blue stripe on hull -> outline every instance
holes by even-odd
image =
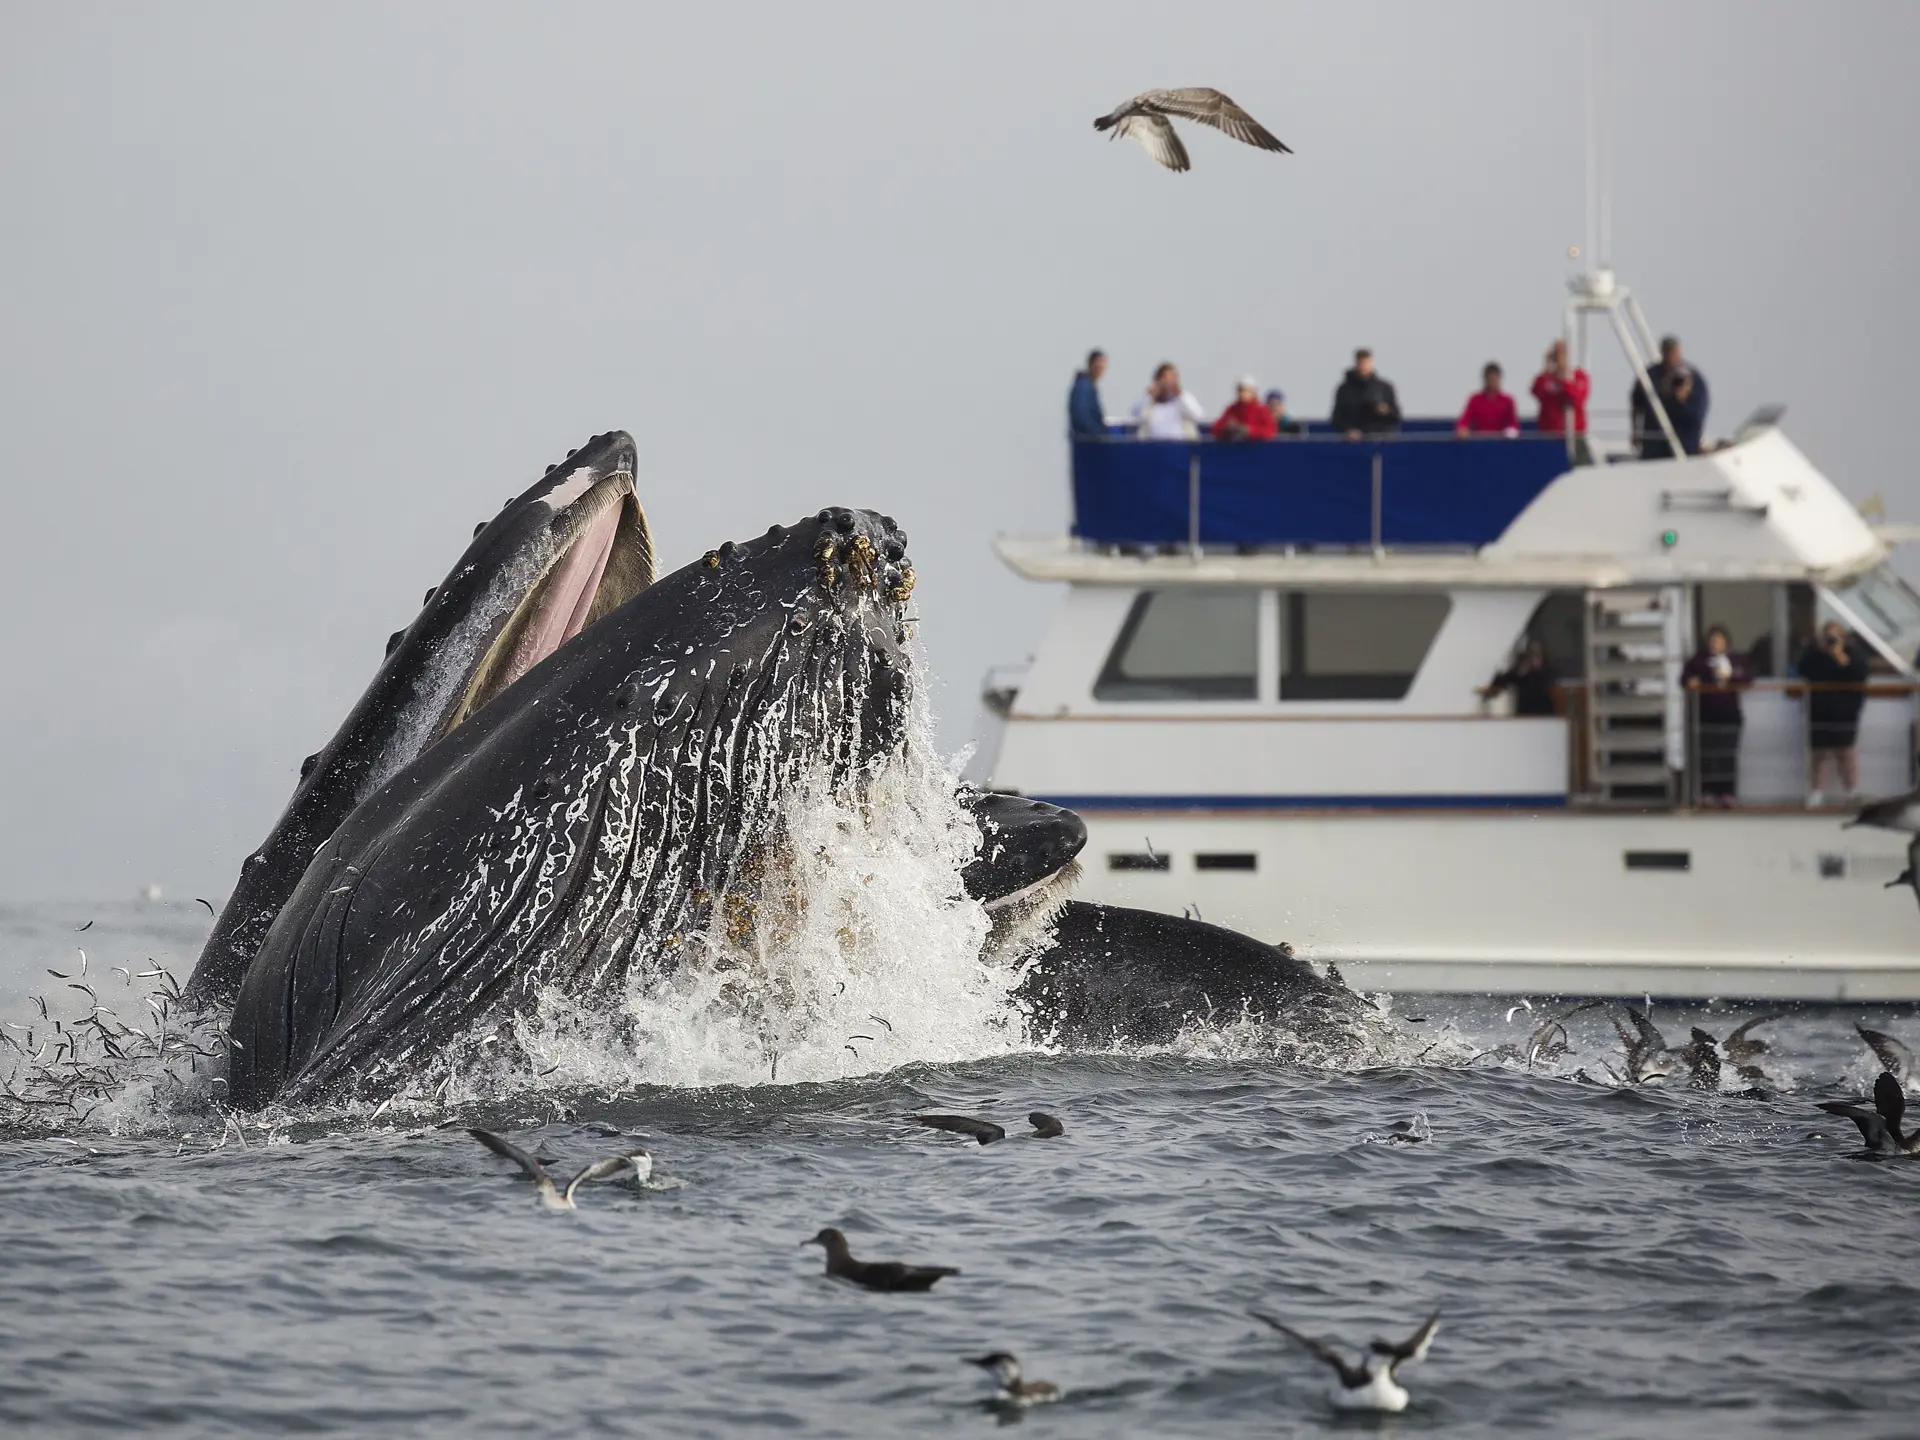
[[[1568,798],[1563,794],[1516,795],[1482,794],[1446,795],[1074,795],[1036,794],[1030,798],[1076,811],[1190,810],[1195,811],[1310,810],[1348,809],[1357,810],[1533,810],[1566,808]]]

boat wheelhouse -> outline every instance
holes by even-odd
[[[1760,412],[1710,452],[1653,461],[1599,443],[1582,464],[1562,436],[1456,437],[1451,421],[1409,421],[1397,434],[1351,440],[1314,425],[1302,436],[1247,444],[1102,438],[1072,441],[1074,524],[1070,536],[997,539],[1000,557],[1021,576],[1068,587],[1029,665],[990,674],[983,698],[994,723],[981,757],[988,785],[1073,807],[1088,823],[1083,896],[1216,920],[1339,965],[1355,984],[1391,990],[1892,1000],[1920,998],[1920,918],[1911,889],[1887,887],[1906,866],[1904,835],[1841,827],[1840,796],[1809,793],[1808,685],[1793,664],[1822,621],[1836,619],[1872,653],[1857,747],[1862,794],[1913,789],[1920,600],[1889,568],[1889,543],[1785,435],[1777,410]],[[1726,627],[1757,679],[1742,695],[1744,723],[1716,747],[1738,756],[1731,804],[1706,804],[1700,761],[1717,736],[1680,672],[1712,623]],[[1553,714],[1519,714],[1479,693],[1532,640],[1555,675]],[[1640,374],[1639,322],[1604,275],[1584,277],[1569,314],[1609,311]]]

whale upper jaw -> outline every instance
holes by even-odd
[[[478,527],[462,555],[403,631],[397,633],[368,687],[327,745],[309,759],[285,811],[265,841],[248,857],[185,990],[189,1004],[230,1002],[272,924],[320,845],[366,796],[469,718],[570,634],[602,617],[653,582],[654,546],[634,489],[638,457],[630,434],[612,431],[593,437]]]

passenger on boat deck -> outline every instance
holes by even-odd
[[[1554,692],[1557,678],[1546,660],[1543,644],[1537,640],[1529,640],[1516,661],[1476,691],[1480,696],[1489,699],[1511,689],[1514,696],[1514,715],[1519,716],[1551,716],[1555,715]]]
[[[1276,433],[1273,415],[1260,397],[1257,383],[1252,376],[1243,376],[1237,383],[1235,399],[1214,423],[1211,432],[1214,439],[1232,441],[1273,439]]]
[[[1077,438],[1106,436],[1106,426],[1104,412],[1097,387],[1106,370],[1106,357],[1103,351],[1096,349],[1089,352],[1084,370],[1076,374],[1070,392],[1068,407],[1070,435]]]
[[[1726,807],[1734,804],[1738,781],[1738,756],[1743,717],[1740,691],[1752,682],[1744,660],[1731,652],[1731,636],[1724,626],[1716,624],[1708,628],[1706,646],[1687,662],[1681,674],[1686,689],[1694,696],[1699,791],[1705,805]]]
[[[1542,435],[1563,435],[1567,433],[1569,417],[1575,438],[1575,464],[1591,464],[1586,438],[1587,420],[1586,406],[1591,386],[1590,378],[1585,370],[1570,365],[1566,340],[1559,338],[1552,342],[1545,356],[1543,367],[1532,383],[1531,394],[1539,404],[1538,429]]]
[[[1502,388],[1503,372],[1499,363],[1490,361],[1482,368],[1483,387],[1468,399],[1456,425],[1456,434],[1463,436],[1470,435],[1500,434],[1511,438],[1519,433],[1519,418],[1515,401]]]
[[[1287,412],[1285,395],[1280,389],[1271,389],[1266,392],[1265,401],[1273,421],[1277,435],[1296,435],[1304,433],[1304,427],[1301,422],[1292,418]]]
[[[1177,368],[1170,362],[1163,362],[1156,370],[1148,390],[1134,403],[1130,413],[1136,432],[1142,439],[1192,439],[1197,437],[1200,425],[1205,423],[1204,411],[1199,401],[1183,389]]]
[[[1669,335],[1660,341],[1660,360],[1648,368],[1648,378],[1686,455],[1698,455],[1709,404],[1709,390],[1704,376],[1685,362],[1680,340]],[[1630,397],[1634,434],[1641,459],[1672,458],[1673,452],[1647,397],[1646,389],[1636,382]]]
[[[1808,805],[1823,804],[1822,775],[1830,767],[1835,770],[1846,794],[1851,797],[1858,789],[1857,731],[1870,667],[1865,648],[1851,640],[1841,625],[1831,620],[1824,624],[1816,641],[1809,644],[1797,660],[1798,676],[1812,685],[1807,698],[1810,762]]]
[[[1354,364],[1345,374],[1334,396],[1331,417],[1333,427],[1355,441],[1367,434],[1390,434],[1398,429],[1402,417],[1393,385],[1376,373],[1372,351],[1361,347],[1355,351]]]

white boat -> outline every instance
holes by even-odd
[[[1874,653],[1858,745],[1861,796],[1913,789],[1920,600],[1888,567],[1891,530],[1875,528],[1790,441],[1775,410],[1756,414],[1719,449],[1665,460],[1604,451],[1576,466],[1562,436],[1456,439],[1450,422],[1409,422],[1397,436],[1352,441],[1331,433],[1241,445],[1116,439],[1074,441],[1075,529],[1070,536],[997,538],[998,555],[1022,577],[1067,587],[1029,665],[988,676],[984,783],[1072,807],[1088,824],[1082,897],[1201,916],[1330,962],[1368,990],[1878,1001],[1920,999],[1920,907],[1905,885],[1906,835],[1840,825],[1851,807],[1808,791],[1807,694],[1789,668],[1820,620],[1837,619]],[[1709,624],[1725,625],[1760,677],[1744,695],[1733,803],[1703,804],[1699,710],[1679,673]],[[1574,282],[1567,328],[1581,355],[1589,315],[1611,318],[1638,374],[1653,346],[1636,306],[1604,270]],[[1553,714],[1516,715],[1478,693],[1533,638],[1559,677]]]

